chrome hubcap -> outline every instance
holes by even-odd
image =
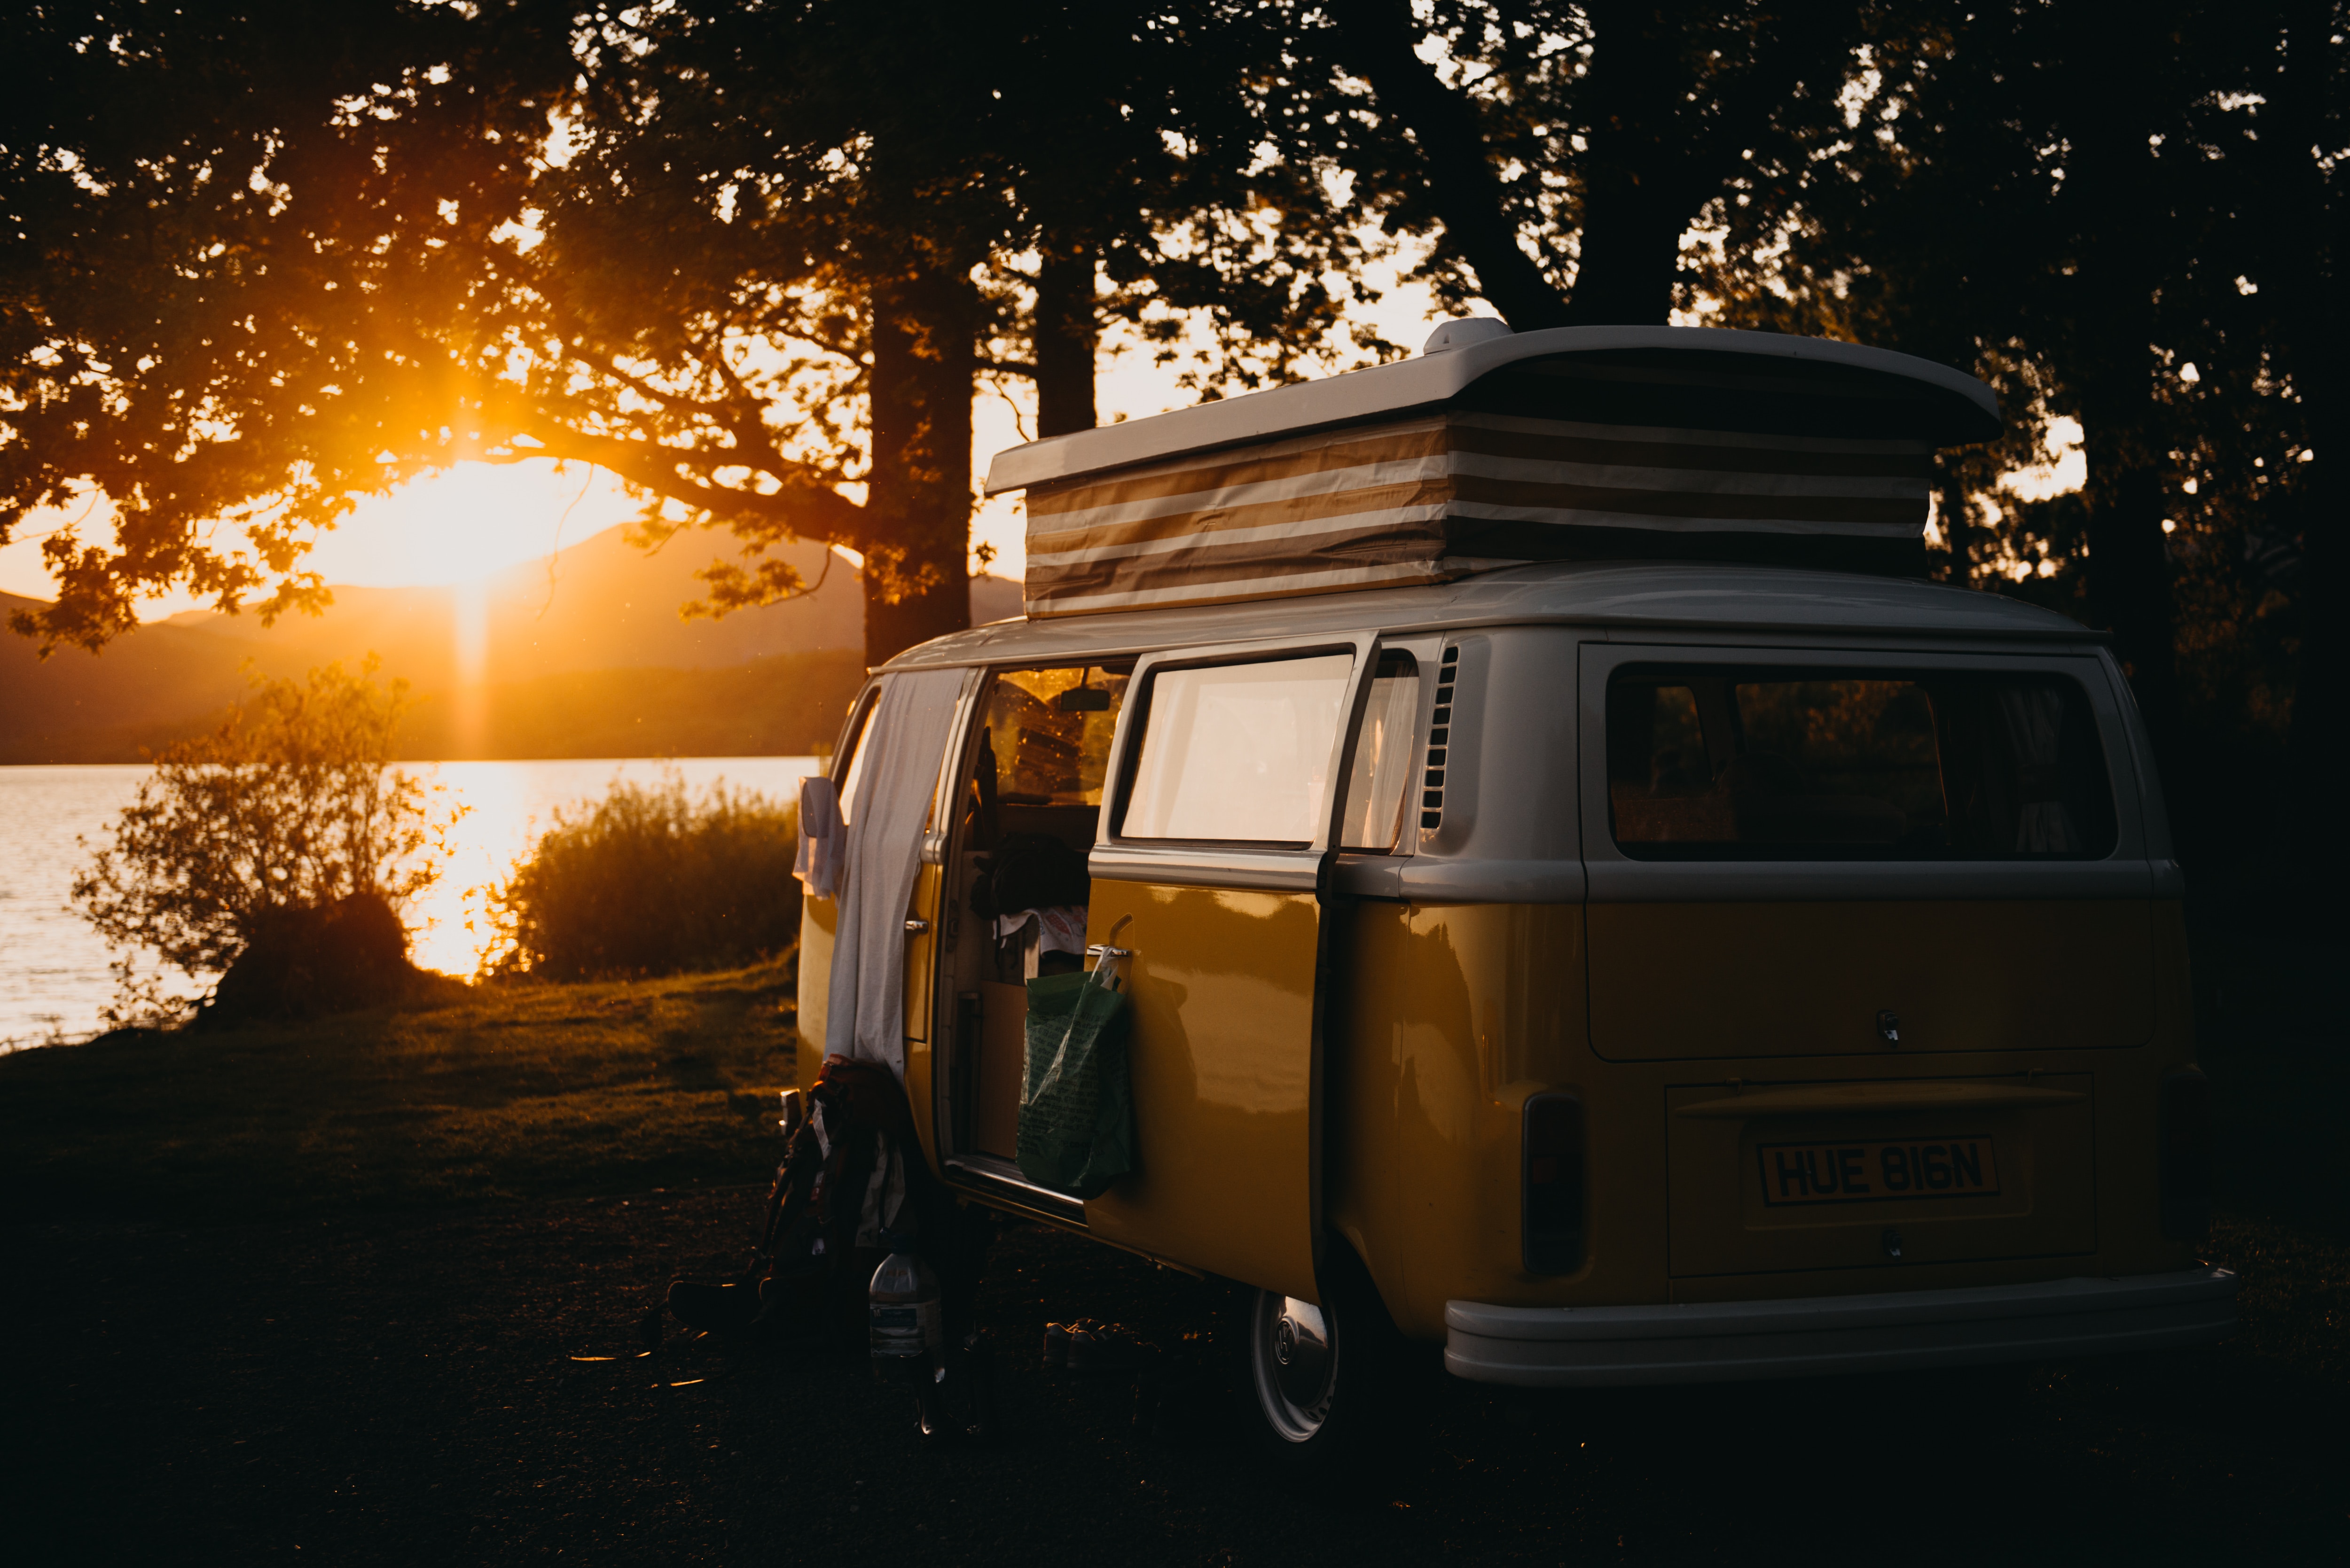
[[[1327,1419],[1338,1355],[1330,1324],[1321,1308],[1299,1299],[1260,1291],[1255,1304],[1251,1342],[1253,1378],[1261,1407],[1276,1433],[1288,1441],[1304,1442],[1316,1435]]]

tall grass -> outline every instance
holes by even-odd
[[[795,846],[795,811],[754,794],[716,784],[696,800],[674,774],[653,787],[617,781],[605,798],[576,812],[558,811],[526,858],[491,898],[490,912],[504,943],[493,972],[568,981],[739,966],[785,950],[797,935],[801,888],[791,874]]]

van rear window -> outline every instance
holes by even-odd
[[[2112,794],[2092,713],[2077,682],[2052,674],[1825,671],[1780,668],[1630,668],[1611,680],[1607,702],[1609,800],[1615,841],[1629,855],[1650,858],[2095,858],[2111,853],[2116,834]]]

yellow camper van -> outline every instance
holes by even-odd
[[[1565,1387],[1908,1368],[2189,1345],[2231,1331],[2234,1278],[2196,1262],[2209,1200],[2205,1084],[2194,1064],[2178,871],[2141,722],[2101,636],[2025,604],[1921,580],[1932,452],[1997,431],[1991,391],[1948,368],[1849,345],[1724,330],[1451,326],[1408,361],[1017,448],[995,460],[989,488],[1027,494],[1027,616],[919,646],[873,673],[834,755],[847,850],[838,894],[808,900],[801,954],[806,1074],[826,1051],[885,1060],[901,1073],[933,1168],[962,1198],[1252,1290],[1251,1378],[1268,1432],[1302,1456],[1336,1445],[1364,1392],[1374,1333],[1438,1344],[1457,1376]],[[1015,1158],[1025,981],[1089,950],[1119,966],[1130,1005],[1134,1170],[1086,1201],[1025,1181]],[[1082,856],[1082,902],[980,916],[972,898],[991,855],[1018,836]]]

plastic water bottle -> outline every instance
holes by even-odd
[[[868,1294],[869,1350],[876,1378],[884,1382],[928,1386],[943,1375],[942,1314],[938,1281],[932,1270],[896,1233],[885,1231],[882,1239],[892,1250],[872,1276]]]

